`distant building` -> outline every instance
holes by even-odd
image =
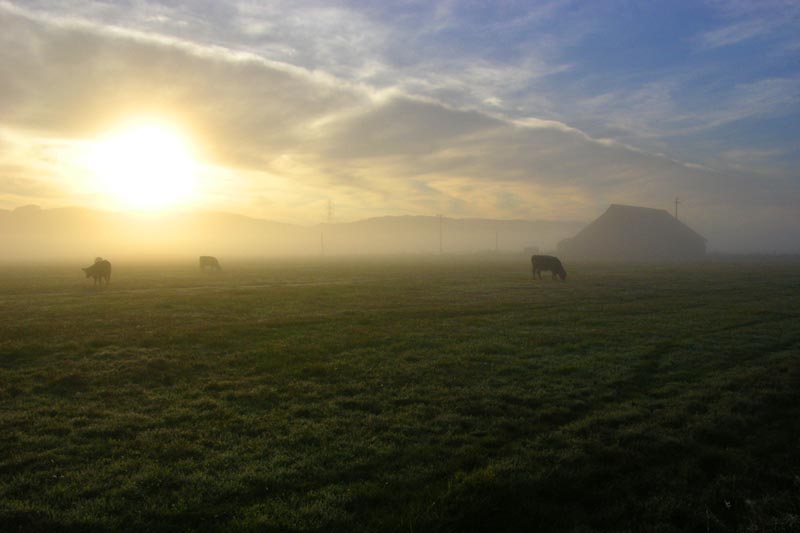
[[[702,258],[706,252],[706,239],[678,220],[665,210],[623,205],[612,204],[606,212],[573,237],[561,241],[558,245],[558,255],[573,259],[635,261],[665,260],[690,260]]]

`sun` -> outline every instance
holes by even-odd
[[[124,207],[145,210],[157,210],[189,201],[195,190],[198,165],[186,138],[178,128],[168,123],[154,120],[141,120],[123,125],[91,143],[88,156],[88,165],[94,175],[99,189]]]

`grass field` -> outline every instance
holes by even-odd
[[[532,281],[525,257],[226,263],[220,275],[201,275],[194,265],[115,265],[110,288],[95,291],[76,266],[0,266],[0,530],[260,530],[468,531],[473,530],[800,531],[800,263],[717,263],[665,266],[568,265],[568,282]]]

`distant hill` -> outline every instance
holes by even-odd
[[[207,254],[225,257],[255,257],[301,255],[318,255],[324,251],[328,255],[352,254],[439,253],[440,219],[432,216],[388,216],[350,222],[301,226],[218,212],[195,212],[164,214],[132,214],[81,208],[42,209],[36,206],[23,206],[12,211],[0,210],[0,260],[86,259],[96,257],[171,257]],[[551,250],[558,241],[578,231],[585,224],[577,222],[471,219],[445,218],[441,220],[442,246],[444,253],[476,253],[490,251],[519,252],[529,245]]]

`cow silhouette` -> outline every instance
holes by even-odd
[[[531,257],[532,271],[534,279],[542,279],[541,271],[550,271],[554,280],[559,278],[563,281],[565,281],[567,276],[566,272],[560,260],[554,256],[544,255],[534,255]]]
[[[101,286],[104,278],[107,286],[110,281],[111,271],[111,263],[108,261],[98,257],[93,265],[82,269],[85,273],[87,278],[93,277],[95,287],[99,282]]]
[[[212,256],[199,256],[199,266],[202,272],[208,269],[215,271],[221,271],[221,267],[217,258]]]

